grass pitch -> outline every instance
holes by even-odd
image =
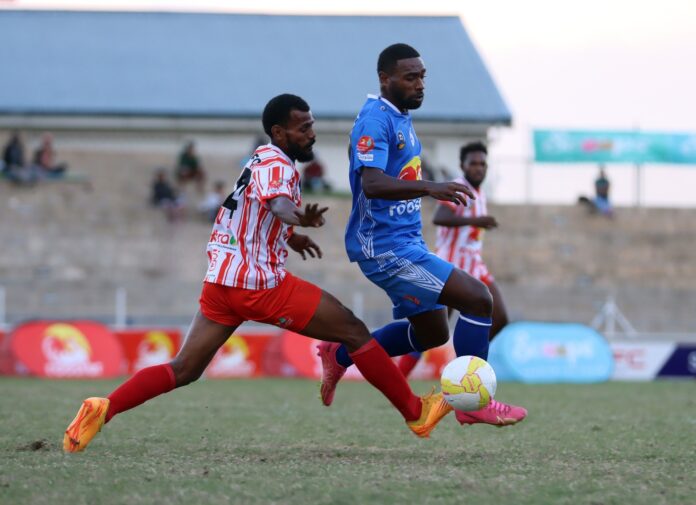
[[[107,394],[118,383],[1,378],[0,383],[0,504],[225,504],[229,503],[340,504],[392,503],[397,504],[691,504],[696,503],[696,382],[616,383],[580,386],[560,385],[530,386],[500,384],[498,398],[526,405],[531,415],[520,425],[503,428],[484,426],[460,427],[450,415],[426,441],[415,438],[383,398],[364,383],[341,383],[333,408],[320,406],[315,383],[299,380],[206,381],[180,389],[115,418],[82,454],[63,454],[62,434],[84,397]],[[415,382],[414,390],[425,393],[430,384]]]

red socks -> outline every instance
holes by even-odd
[[[392,360],[375,339],[372,339],[354,352],[349,354],[354,363],[368,382],[381,391],[400,412],[407,422],[419,419],[421,412],[422,404],[420,398],[413,394],[406,380]]]
[[[145,368],[139,371],[109,395],[110,405],[104,422],[107,422],[117,414],[133,408],[159,395],[173,390],[176,386],[174,372],[169,364],[162,364]]]
[[[420,353],[417,357],[412,354],[416,353],[409,353],[401,357],[398,362],[398,367],[403,376],[407,378],[418,362],[420,358]]]

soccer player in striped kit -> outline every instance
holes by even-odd
[[[302,256],[321,257],[322,251],[310,237],[295,232],[295,227],[321,227],[324,223],[323,213],[328,209],[309,204],[303,209],[301,205],[300,176],[294,161],[308,161],[313,158],[314,120],[308,104],[298,96],[283,93],[269,101],[263,112],[263,127],[272,142],[257,148],[240,175],[233,192],[220,207],[207,247],[208,269],[204,279],[199,310],[195,315],[181,351],[171,362],[142,369],[105,398],[95,397],[86,399],[64,434],[64,451],[69,452],[83,451],[105,424],[118,414],[135,407],[154,397],[197,380],[220,348],[239,325],[248,320],[261,322],[288,329],[312,338],[341,343],[367,381],[382,392],[402,415],[408,427],[419,437],[427,438],[434,427],[451,409],[440,393],[433,393],[420,397],[413,393],[404,377],[379,343],[370,334],[365,325],[335,298],[315,285],[292,275],[285,268],[288,246]]]

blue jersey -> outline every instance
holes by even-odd
[[[362,168],[367,167],[382,170],[388,176],[408,180],[421,180],[421,144],[414,131],[410,114],[404,114],[384,98],[368,95],[368,99],[357,117],[350,136],[350,182],[352,193],[352,208],[346,229],[345,240],[346,249],[351,262],[369,259],[403,245],[412,244],[424,245],[421,232],[421,199],[401,200],[367,199],[363,192],[361,181]]]

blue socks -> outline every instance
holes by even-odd
[[[421,352],[424,350],[416,340],[409,321],[395,321],[373,332],[372,336],[385,350],[389,356],[400,356],[413,351]],[[341,345],[336,352],[336,359],[339,364],[346,368],[353,364],[345,345]]]
[[[487,361],[489,345],[489,334],[492,321],[491,317],[469,316],[471,315],[460,314],[454,330],[453,341],[455,352],[457,356],[470,355],[479,357]]]
[[[489,344],[489,334],[492,321],[491,317],[483,317],[460,314],[454,330],[453,341],[456,356],[471,355],[487,360]],[[423,347],[416,341],[411,324],[407,321],[398,321],[389,324],[375,331],[372,335],[386,351],[389,356],[399,356],[411,353],[415,357],[424,351]],[[341,366],[348,367],[353,364],[345,346],[341,344],[336,353],[336,360]]]

